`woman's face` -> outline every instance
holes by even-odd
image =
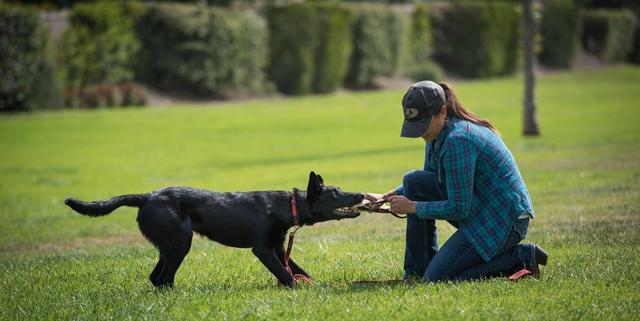
[[[438,114],[434,115],[431,121],[428,129],[426,133],[421,137],[428,142],[434,140],[438,135],[443,127],[446,116],[446,108],[447,107],[443,106]]]

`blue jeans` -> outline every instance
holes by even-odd
[[[414,215],[407,215],[406,239],[406,243],[404,265],[404,278],[415,277],[422,277],[431,261],[438,251],[438,244],[436,226],[434,219],[421,219]],[[412,171],[404,176],[403,181],[403,195],[409,199],[415,201],[436,201],[446,199],[445,193],[441,191],[437,183],[437,179],[434,173],[429,171]]]
[[[530,244],[518,244],[526,235],[529,219],[521,219],[516,221],[501,252],[486,263],[461,231],[457,231],[448,239],[439,251],[438,247],[435,220],[431,219],[421,219],[414,215],[408,215],[407,220],[405,257],[404,264],[404,278],[419,277],[428,282],[432,282],[448,280],[466,280],[509,275],[532,262],[534,247]],[[412,201],[429,201],[446,200],[446,193],[441,190],[434,173],[429,171],[413,171],[404,176],[403,183],[403,195]],[[450,223],[457,227],[456,221]]]

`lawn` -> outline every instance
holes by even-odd
[[[322,174],[327,184],[336,184],[349,191],[383,192],[397,185],[406,171],[423,165],[423,142],[399,138],[402,91],[353,92],[300,98],[260,100],[220,104],[212,107],[194,106],[48,112],[0,116],[0,320],[120,319],[206,319],[394,320],[617,319],[637,320],[640,313],[640,223],[640,68],[621,66],[615,68],[543,75],[539,78],[538,105],[542,137],[532,138],[521,137],[521,77],[458,83],[454,84],[465,106],[496,124],[518,163],[533,199],[537,217],[531,224],[527,240],[541,244],[550,254],[549,265],[542,270],[542,278],[513,283],[504,279],[431,285],[357,281],[381,281],[401,278],[404,241],[404,221],[379,214],[362,214],[359,218],[308,226],[298,231],[293,256],[316,280],[315,285],[292,289],[278,287],[273,277],[248,250],[228,248],[198,237],[176,277],[176,288],[157,292],[146,279],[158,254],[138,233],[134,208],[121,208],[108,217],[94,218],[82,217],[64,206],[63,199],[70,196],[91,200],[129,193],[145,192],[171,185],[185,185],[221,191],[305,188],[309,170]],[[438,225],[441,243],[454,231],[446,222]]]

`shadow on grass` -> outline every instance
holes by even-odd
[[[404,287],[408,287],[415,286],[421,284],[425,284],[417,280],[390,279],[392,280],[359,280],[347,282],[345,284],[346,287],[341,291],[353,292],[366,291],[376,291],[382,288],[390,289]]]
[[[388,286],[407,285],[411,285],[419,282],[406,281],[402,279],[393,279],[391,280],[360,280],[349,282],[348,281],[347,285],[353,287],[369,287]]]
[[[226,293],[230,290],[243,291],[274,291],[278,292],[282,291],[299,290],[312,290],[321,288],[327,290],[341,292],[350,292],[374,290],[381,287],[390,288],[423,284],[418,281],[405,281],[401,279],[396,280],[359,280],[336,284],[328,283],[321,283],[307,284],[300,284],[293,288],[288,288],[276,282],[266,282],[262,281],[252,282],[245,282],[241,281],[237,283],[229,282],[194,284],[179,284],[173,289],[156,289],[150,286],[147,292],[167,293],[172,290],[212,294],[221,293]]]

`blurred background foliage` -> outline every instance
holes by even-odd
[[[377,88],[380,78],[391,77],[440,80],[445,77],[480,78],[514,74],[521,64],[521,8],[518,0],[492,1],[298,1],[274,0],[142,1],[3,1],[0,6],[0,111],[17,111],[41,108],[126,106],[146,104],[146,88],[181,96],[209,99],[223,99],[281,94],[296,95],[332,92],[342,87],[357,89]],[[540,0],[537,9],[539,18],[538,59],[544,68],[571,68],[582,50],[606,63],[640,63],[640,3],[630,0]],[[42,17],[51,12],[61,13],[63,27],[58,37],[46,29],[56,29]]]
[[[230,10],[225,8],[203,7],[180,4],[157,4],[145,6],[138,10],[135,25],[135,30],[131,30],[141,45],[136,57],[136,68],[132,69],[141,82],[166,91],[175,91],[180,88],[188,94],[220,98],[265,93],[269,88],[264,71],[266,67],[268,50],[266,22],[264,18],[251,11]]]

